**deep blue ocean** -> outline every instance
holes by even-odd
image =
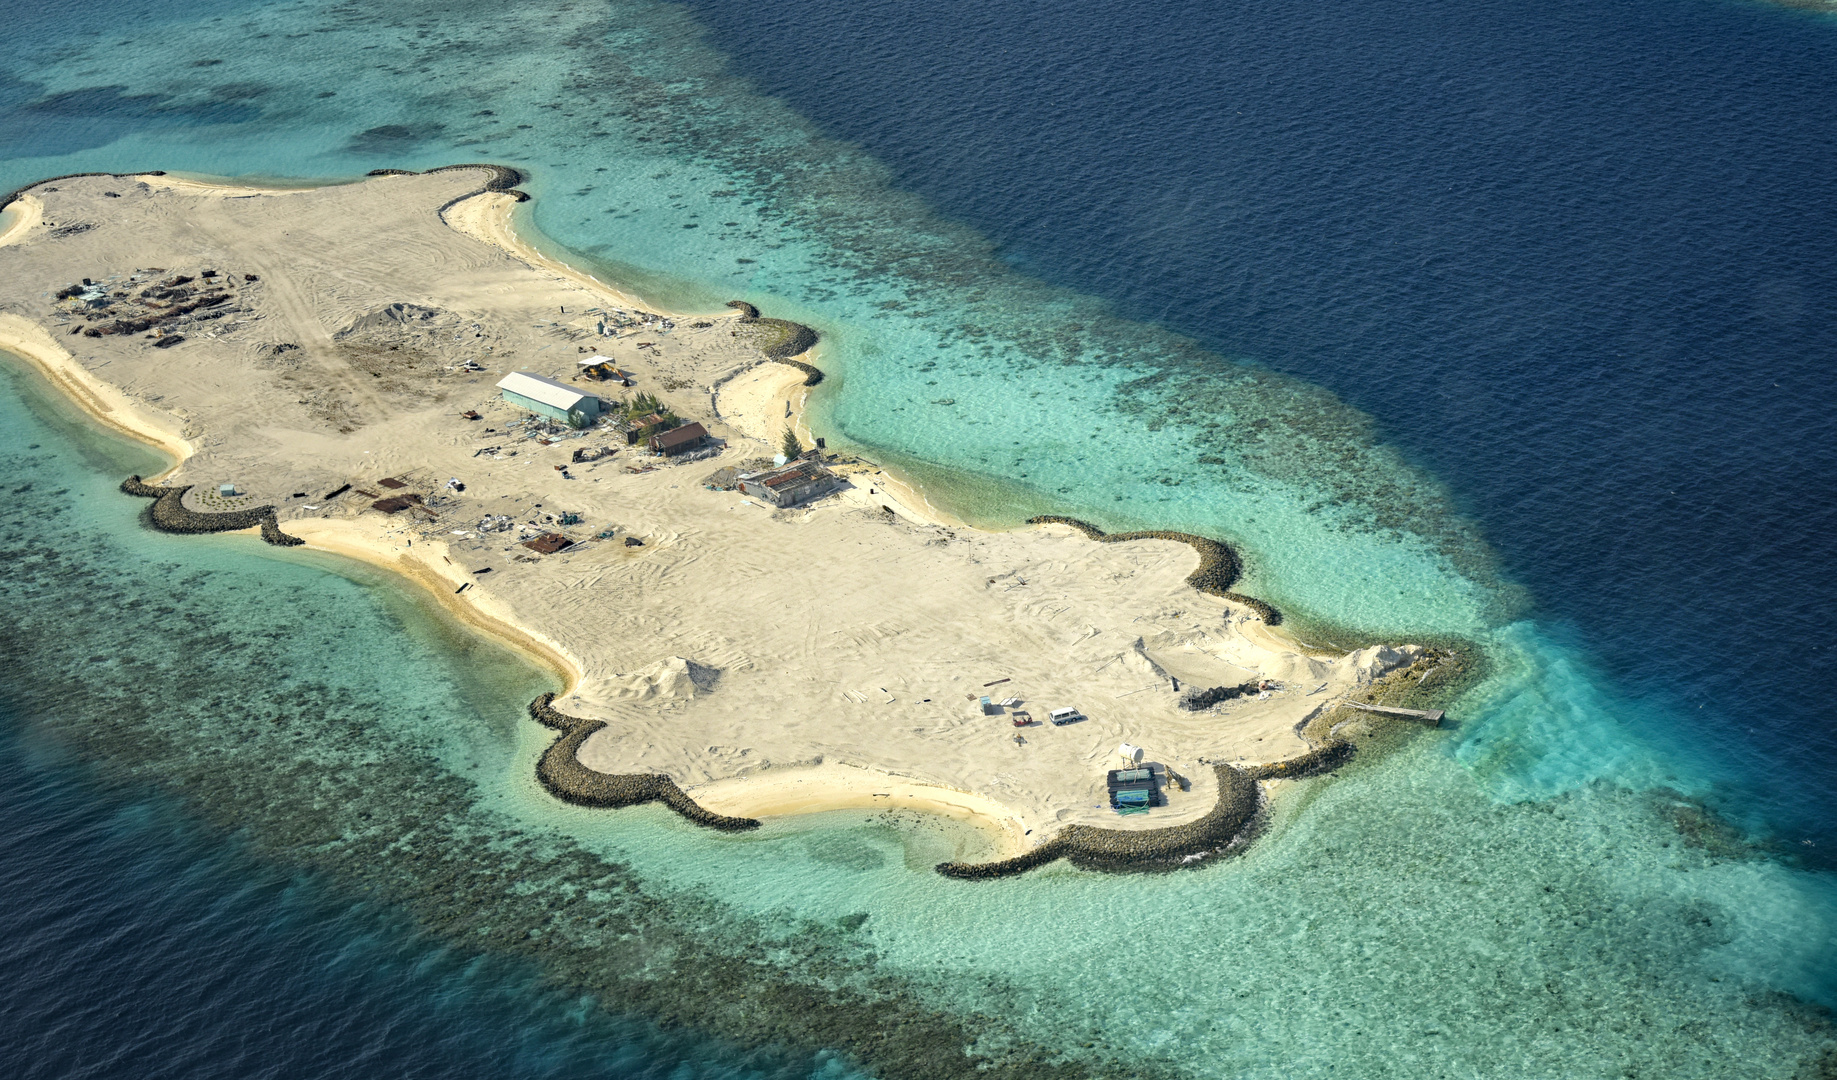
[[[698,0],[691,4],[744,75],[893,168],[899,182],[973,225],[1024,271],[1112,300],[1122,314],[1185,332],[1224,354],[1302,376],[1373,416],[1386,439],[1444,481],[1533,599],[1536,616],[1565,626],[1629,694],[1665,700],[1687,727],[1653,732],[1660,741],[1702,743],[1767,811],[1756,820],[1837,860],[1837,714],[1828,692],[1837,664],[1837,417],[1837,21],[1760,4],[1695,2],[1314,4],[1256,5],[941,2],[918,7],[803,0],[759,6]]]
[[[0,1027],[8,1034],[0,1065],[15,1078],[123,1077],[220,1078],[279,1077],[719,1077],[772,1075],[769,1070],[737,1069],[681,1037],[670,1038],[641,1023],[618,1021],[588,1003],[544,986],[538,971],[455,952],[427,939],[385,908],[343,897],[316,881],[290,878],[241,853],[232,839],[175,816],[159,799],[118,792],[102,808],[82,771],[10,738],[0,774],[0,894],[7,896],[6,992],[0,999]]]
[[[1482,869],[1457,874],[1428,841],[1391,861],[1451,897],[1514,841],[1552,867],[1566,843],[1579,853],[1533,895],[1475,895],[1555,947],[1510,962],[1540,996],[1461,990],[1481,1015],[1461,1052],[1432,1049],[1441,1031],[1384,1024],[1381,979],[1341,1015],[1275,996],[1251,1028],[1219,1075],[1388,1075],[1800,1076],[1813,1058],[1760,1062],[1717,1026],[1779,1006],[1795,1036],[1828,1046],[1837,977],[1837,710],[1830,706],[1837,580],[1837,16],[1765,4],[1695,0],[1230,5],[1005,2],[582,4],[253,5],[48,4],[7,13],[13,41],[0,53],[0,189],[69,170],[166,168],[216,174],[348,178],[372,168],[504,160],[531,171],[535,219],[555,242],[698,299],[751,289],[832,331],[847,379],[872,369],[863,309],[921,261],[959,344],[1016,318],[1025,290],[980,268],[987,261],[1040,288],[1101,354],[1132,333],[1224,387],[1228,364],[1337,399],[1300,443],[1352,434],[1264,469],[1329,488],[1336,459],[1352,487],[1392,454],[1411,478],[1374,513],[1405,539],[1433,534],[1492,605],[1459,632],[1497,634],[1545,687],[1497,710],[1569,710],[1552,723],[1475,716],[1416,793],[1428,804],[1467,808],[1459,763],[1493,791],[1515,769],[1544,797],[1473,810],[1474,834],[1447,843]],[[42,735],[57,670],[22,646],[0,675],[0,927],[0,1074],[35,1077],[832,1075],[842,1067],[806,1046],[764,1061],[556,986],[538,959],[457,944],[411,902],[372,902],[352,879],[143,776],[122,779],[119,748]],[[131,450],[94,443],[13,392],[0,436],[8,481],[37,484],[23,501],[81,537],[123,525],[135,508],[69,510],[73,490],[101,503]],[[1402,965],[1382,919],[1358,926],[1273,900],[1325,942],[1273,969],[1330,988]],[[1430,904],[1354,863],[1359,841],[1304,815],[1244,865],[1271,889],[1307,869],[1277,862],[1309,837],[1348,861],[1341,907]],[[1720,818],[1703,866],[1669,853],[1617,872],[1640,836],[1650,771]],[[1574,1016],[1627,1016],[1725,968],[1753,981],[1727,1012],[1681,997],[1674,1032],[1574,1036]],[[1285,563],[1272,535],[1218,514],[1279,598],[1307,598],[1317,563]],[[159,549],[123,580],[173,582],[220,557],[219,581],[259,574],[264,553]],[[413,620],[355,586],[334,595],[372,650]],[[948,461],[918,440],[882,434],[914,463],[1027,482],[1021,459]],[[45,619],[90,586],[43,572],[6,601]],[[1650,769],[1568,762],[1547,743],[1578,732],[1644,763]],[[1024,387],[1032,369],[985,347],[955,373]],[[383,661],[463,684],[439,646],[420,642]],[[1715,877],[1727,906],[1771,913],[1741,931],[1684,885]],[[1251,907],[1175,898],[1195,922],[1255,923]],[[517,698],[466,691],[466,723],[485,731]],[[748,197],[709,202],[674,190],[718,173]],[[1228,1013],[1224,992],[1180,1002],[1182,1026]],[[1033,987],[1059,978],[1003,957],[984,966]],[[1534,911],[1552,888],[1582,896],[1573,919]],[[1538,831],[1544,818],[1598,824],[1602,840]],[[878,435],[838,404],[837,429],[870,446]],[[883,252],[876,221],[929,246]],[[1509,766],[1484,757],[1479,737],[1519,744]],[[646,194],[682,212],[697,220],[647,220]],[[1261,1038],[1334,1048],[1287,1059]],[[1419,975],[1418,990],[1454,979],[1456,959]],[[1353,1021],[1396,1041],[1355,1049]],[[1480,1044],[1510,1037],[1524,1047],[1485,1058]],[[1091,885],[1079,910],[1114,906]],[[645,866],[643,837],[619,856]]]

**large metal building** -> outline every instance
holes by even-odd
[[[510,373],[496,384],[507,402],[534,413],[566,423],[584,425],[597,419],[603,410],[603,401],[598,396],[580,391],[556,380],[522,371]]]

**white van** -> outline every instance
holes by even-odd
[[[1049,714],[1049,721],[1056,726],[1060,726],[1086,719],[1080,711],[1073,707],[1068,707],[1051,710]]]

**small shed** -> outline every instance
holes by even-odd
[[[556,533],[546,533],[537,538],[524,542],[522,546],[542,554],[553,554],[567,547],[572,543],[566,536]]]
[[[649,441],[649,445],[652,450],[667,456],[672,456],[695,448],[703,444],[708,437],[708,433],[704,426],[697,421],[678,428],[652,436]]]
[[[528,372],[511,372],[496,384],[506,401],[527,411],[569,424],[584,425],[598,418],[604,408],[603,400],[595,395],[585,393],[558,381]]]
[[[420,505],[423,499],[417,494],[409,493],[404,495],[381,498],[372,503],[373,508],[385,513],[394,514]]]

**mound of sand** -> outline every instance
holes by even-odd
[[[1396,647],[1378,645],[1352,653],[1347,663],[1355,673],[1358,685],[1363,686],[1391,671],[1414,662],[1424,653],[1422,647],[1414,645]]]
[[[350,325],[333,335],[336,341],[369,331],[394,331],[404,327],[431,323],[443,314],[440,310],[410,303],[394,303],[354,319]]]
[[[600,696],[608,700],[635,702],[640,701],[671,701],[688,700],[712,691],[721,674],[719,670],[679,656],[669,656],[637,672],[612,677],[607,680]]]

